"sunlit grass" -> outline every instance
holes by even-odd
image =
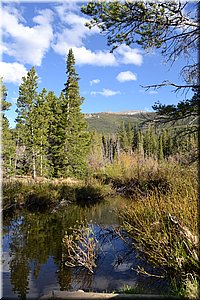
[[[194,166],[184,167],[174,162],[164,161],[159,163],[155,160],[155,165],[152,165],[152,159],[142,161],[140,170],[137,172],[137,164],[132,163],[132,170],[130,170],[130,161],[126,165],[128,176],[139,176],[139,183],[143,182],[147,180],[158,179],[158,178],[168,182],[168,188],[166,193],[156,187],[145,193],[141,193],[136,189],[132,196],[132,202],[129,201],[125,206],[116,212],[123,223],[123,228],[134,239],[134,244],[149,261],[154,265],[162,268],[165,276],[175,280],[177,286],[182,296],[188,294],[188,285],[193,288],[193,295],[196,285],[191,281],[186,280],[189,273],[195,284],[199,269],[198,252],[198,191],[197,170]],[[184,286],[182,293],[179,289]]]

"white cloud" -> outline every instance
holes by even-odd
[[[96,84],[100,83],[100,80],[99,79],[94,79],[90,81],[90,85],[93,86],[91,85]]]
[[[53,47],[54,51],[62,55],[67,55],[70,48],[72,48],[75,58],[77,66],[78,65],[82,65],[86,64],[98,66],[110,66],[117,65],[117,62],[113,54],[106,51],[102,51],[100,50],[93,52],[85,47],[84,46],[80,47],[74,47],[64,40],[63,41]]]
[[[54,9],[60,19],[54,25],[54,33],[53,30],[53,20],[54,14],[52,10],[46,9],[38,11],[36,16],[32,20],[36,25],[28,26],[18,10],[12,5],[7,5],[2,7],[2,36],[3,40],[1,48],[2,52],[10,56],[14,57],[17,62],[25,64],[40,66],[44,57],[51,46],[55,52],[65,57],[65,59],[70,48],[72,48],[74,53],[77,65],[112,66],[117,66],[121,64],[134,64],[140,66],[143,60],[142,52],[137,49],[133,49],[128,46],[124,45],[119,46],[112,54],[107,50],[91,50],[86,46],[85,41],[88,37],[100,33],[99,28],[95,27],[90,30],[84,24],[89,20],[85,17],[80,15],[80,7],[75,3],[64,3],[54,5]]]
[[[63,25],[62,26],[60,33],[57,33],[56,36],[57,44],[61,43],[65,40],[67,40],[67,42],[70,46],[71,47],[80,47],[84,45],[83,42],[87,37],[93,35],[97,33],[99,33],[100,30],[97,26],[91,29],[91,30],[85,26],[85,24],[88,20],[88,18],[78,15],[80,8],[77,12],[78,7],[74,4],[69,5],[68,3],[64,3],[63,5],[60,5],[56,7],[57,12]]]
[[[135,48],[132,48],[124,44],[122,44],[115,50],[119,57],[118,59],[120,64],[133,64],[139,66],[141,66],[143,62],[143,57],[140,50]]]
[[[120,82],[131,81],[136,81],[137,79],[136,75],[130,71],[123,71],[125,72],[121,72],[117,75],[116,79]]]
[[[62,25],[59,30],[55,35],[55,39],[52,46],[55,52],[66,57],[70,48],[72,48],[76,59],[76,64],[81,65],[85,64],[99,66],[116,66],[120,64],[134,64],[140,66],[143,60],[141,53],[138,49],[133,49],[128,46],[124,45],[119,46],[113,53],[106,51],[99,50],[93,51],[87,48],[85,44],[85,39],[90,36],[98,34],[100,31],[97,26],[92,28],[91,30],[86,27],[85,24],[88,20],[88,18],[78,15],[77,5],[73,4],[64,3],[64,4],[56,6],[56,9],[60,18]]]
[[[53,38],[53,30],[51,24],[53,18],[53,14],[51,10],[47,9],[39,11],[37,16],[33,17],[33,21],[36,25],[32,27],[26,26],[22,23],[22,18],[20,18],[19,14],[11,12],[11,7],[2,7],[2,24],[3,50],[6,54],[15,58],[18,62],[31,64],[35,65],[40,66],[43,58],[50,46],[50,43]]]
[[[27,75],[27,71],[25,67],[21,64],[14,62],[16,63],[10,63],[0,62],[0,66],[1,74],[0,74],[3,78],[3,82],[18,84],[20,84],[22,77]]]
[[[103,89],[103,91],[99,91],[97,92],[93,91],[92,90],[91,95],[97,96],[95,95],[99,94],[106,97],[115,96],[113,95],[121,94],[120,91],[115,91],[108,89]]]

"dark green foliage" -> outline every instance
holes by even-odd
[[[188,100],[189,99],[181,101],[176,105],[162,105],[161,103],[157,102],[153,107],[153,108],[156,112],[156,116],[155,117],[156,121],[162,124],[168,123],[172,126],[180,121],[185,123],[185,133],[187,129],[188,133],[192,132],[197,131],[198,123],[198,112],[199,98],[199,94],[197,89],[195,90],[194,88],[194,94],[192,98]]]
[[[49,92],[47,96],[47,101],[49,105],[50,112],[49,117],[49,131],[48,138],[49,146],[48,155],[51,166],[51,175],[54,177],[60,177],[62,173],[63,164],[65,156],[64,149],[64,143],[65,129],[63,123],[62,107],[63,99],[64,97],[62,93],[58,99],[55,95],[54,92]]]
[[[17,109],[16,128],[12,132],[9,128],[9,123],[3,113],[3,139],[4,143],[3,154],[5,175],[31,175],[35,180],[37,176],[44,177],[58,177],[77,176],[82,177],[87,172],[86,159],[90,149],[91,136],[87,130],[87,123],[81,111],[81,105],[84,99],[79,95],[78,76],[75,71],[75,60],[71,49],[67,59],[67,79],[64,90],[58,99],[52,91],[48,92],[44,88],[39,94],[37,91],[37,81],[38,77],[33,66],[24,78],[22,78],[22,82],[19,88],[19,96],[17,102]],[[2,92],[2,110],[8,109],[10,105],[6,100],[6,89],[3,85]]]
[[[118,133],[118,137],[120,148],[121,149],[126,152],[128,152],[132,147],[131,148],[132,140],[132,139],[130,135],[131,130],[128,126],[128,128],[126,128],[124,122],[122,121],[119,128]],[[130,127],[130,124],[129,125]]]
[[[6,99],[7,95],[7,91],[5,86],[3,83],[2,78],[0,78],[1,98],[1,110],[2,130],[2,139],[3,143],[2,152],[2,162],[3,172],[4,176],[10,176],[14,174],[15,170],[14,157],[15,159],[15,142],[13,138],[13,133],[11,129],[9,127],[9,122],[5,114],[5,111],[9,110],[11,103],[9,103]]]
[[[187,134],[183,136],[184,131],[185,127],[183,126],[172,128],[174,127],[164,128],[160,127],[156,128],[152,125],[150,125],[146,128],[147,127],[140,127],[136,126],[131,129],[128,124],[126,126],[123,122],[119,129],[119,131],[117,136],[119,141],[119,150],[115,153],[119,154],[121,150],[122,151],[131,153],[135,151],[143,155],[146,157],[150,157],[161,160],[166,159],[174,155],[181,154],[188,155],[190,152],[192,156],[197,146],[197,133],[194,131]],[[102,141],[105,149],[105,136]]]
[[[88,155],[90,146],[90,141],[91,137],[87,130],[87,124],[81,111],[81,105],[84,99],[80,97],[79,90],[78,82],[79,78],[75,70],[75,61],[72,49],[70,49],[67,59],[67,81],[63,90],[62,103],[61,102],[62,120],[62,127],[64,130],[62,138],[63,140],[63,155],[64,153],[63,161],[62,176],[69,176],[73,175],[82,177],[86,171],[86,156]]]
[[[35,122],[35,107],[37,104],[38,97],[37,90],[38,85],[37,84],[38,77],[33,66],[27,74],[27,76],[22,78],[22,82],[19,88],[19,96],[17,100],[17,111],[18,115],[16,119],[17,124],[23,139],[24,144],[29,157],[31,157],[30,166],[33,178],[36,178],[37,174],[36,166],[37,154],[37,144],[39,138],[37,134],[37,125]]]
[[[197,43],[196,38],[198,35],[198,27],[197,16],[191,17],[189,11],[185,9],[186,4],[179,1],[161,2],[156,3],[139,1],[127,1],[123,2],[113,1],[104,2],[100,1],[90,1],[87,5],[82,7],[82,12],[91,17],[90,21],[86,24],[90,29],[95,26],[99,27],[102,33],[107,33],[108,45],[111,45],[113,50],[118,46],[123,43],[128,45],[133,44],[141,45],[142,48],[147,49],[153,47],[162,48],[162,53],[167,55],[172,59],[176,57],[182,53],[187,54],[197,48]],[[187,26],[187,31],[177,31],[178,28],[184,27],[184,25]],[[197,9],[198,5],[193,8]]]

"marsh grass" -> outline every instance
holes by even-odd
[[[197,275],[199,271],[198,250],[198,190],[197,171],[194,166],[187,167],[187,169],[176,163],[164,162],[160,163],[156,162],[152,168],[151,161],[145,160],[142,164],[139,173],[143,177],[140,177],[140,185],[142,181],[160,179],[167,182],[167,191],[163,191],[155,185],[153,189],[149,189],[148,193],[141,193],[141,190],[136,189],[132,196],[132,202],[129,201],[124,207],[117,211],[117,213],[123,223],[123,227],[126,231],[134,240],[134,246],[154,265],[158,267],[162,267],[164,275],[172,280],[174,290],[174,281],[181,296],[188,295],[188,285],[195,295]],[[134,169],[131,176],[138,176],[138,172],[134,175]],[[190,273],[190,280],[186,279]],[[128,173],[130,176],[130,169]]]
[[[64,200],[70,203],[85,204],[91,205],[103,200],[105,196],[110,194],[110,187],[108,186],[102,185],[97,182],[95,182],[85,185],[84,181],[74,182],[72,184],[68,182],[62,182],[64,181],[56,182],[23,182],[15,180],[16,181],[3,182],[3,199],[2,206],[5,212],[9,208],[17,208],[24,207],[33,210],[42,210],[47,209],[55,205]]]

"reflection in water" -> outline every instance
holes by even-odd
[[[33,298],[37,298],[43,294],[48,293],[52,290],[76,290],[81,288],[86,291],[110,291],[117,290],[125,284],[133,287],[138,285],[144,289],[144,292],[154,292],[158,293],[158,280],[138,276],[132,269],[136,269],[139,264],[145,267],[146,270],[151,270],[150,266],[146,264],[136,257],[136,253],[115,233],[110,225],[116,225],[118,222],[116,215],[112,212],[112,208],[120,205],[121,200],[113,199],[111,201],[107,201],[88,208],[82,208],[75,205],[71,205],[61,211],[44,213],[31,213],[23,212],[17,213],[11,217],[5,217],[3,232],[4,236],[3,241],[3,296],[19,296],[20,299]],[[87,270],[79,268],[70,268],[65,265],[66,255],[62,242],[65,232],[77,222],[85,219],[94,221],[95,234],[100,244],[100,250],[97,262],[97,267],[94,271],[94,274],[89,274]],[[161,291],[167,290],[166,282],[161,281]]]

